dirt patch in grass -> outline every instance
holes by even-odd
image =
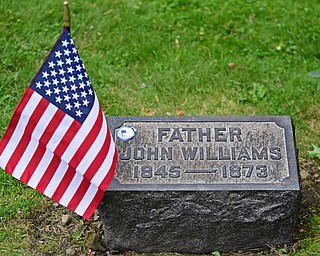
[[[25,218],[21,219],[22,223],[26,226],[28,237],[28,242],[31,249],[32,255],[42,256],[43,255],[105,255],[116,254],[116,252],[106,252],[103,243],[103,233],[101,220],[96,214],[90,223],[49,199],[45,199],[43,205],[34,208]],[[225,256],[276,255],[286,255],[288,252],[299,249],[301,239],[303,239],[308,231],[308,219],[311,214],[320,214],[320,170],[319,161],[309,159],[300,162],[300,172],[305,172],[306,176],[301,183],[302,187],[301,212],[299,222],[296,233],[294,236],[294,243],[290,247],[278,249],[276,248],[271,248],[267,251],[259,251],[243,253],[234,253],[230,254],[222,253],[221,255]],[[139,254],[130,252],[121,255],[134,256],[174,256],[182,255],[180,254],[167,253],[159,254]]]
[[[320,161],[313,159],[308,159],[300,162],[300,173],[304,173],[305,176],[302,179],[301,185],[302,187],[301,210],[302,214],[320,213]]]
[[[89,222],[49,199],[47,199],[44,205],[34,208],[32,212],[26,217],[24,221],[27,227],[28,238],[28,242],[32,251],[32,255],[40,256],[45,255],[105,255],[105,249],[103,246],[103,237],[102,224],[96,214],[90,223]]]

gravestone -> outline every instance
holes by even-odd
[[[269,246],[281,246],[291,242],[299,211],[300,189],[297,162],[297,155],[291,118],[287,116],[268,116],[262,117],[253,116],[249,117],[110,117],[108,121],[119,152],[119,160],[115,176],[99,208],[105,234],[105,246],[110,250],[148,252],[210,253],[215,250],[230,251],[263,248]]]

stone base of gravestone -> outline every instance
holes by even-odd
[[[282,246],[291,242],[299,210],[300,188],[293,126],[289,116],[275,116],[251,117],[112,117],[108,120],[119,154],[119,159],[115,176],[107,191],[99,209],[105,234],[105,246],[110,250],[148,252],[210,253],[215,250],[224,251],[233,251],[262,248],[270,246]]]
[[[176,192],[172,191],[132,191],[114,192],[107,192],[99,210],[104,224],[105,236],[105,244],[108,250],[147,252],[210,253],[215,250],[228,251],[233,251],[281,245],[290,243],[298,215],[300,193],[296,191],[183,191]]]

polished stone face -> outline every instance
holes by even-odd
[[[191,123],[185,122],[124,122],[124,126],[134,127],[136,131],[135,137],[128,141],[121,141],[118,137],[116,141],[120,155],[120,160],[116,177],[124,184],[204,184],[227,183],[280,183],[289,176],[289,171],[284,128],[279,126],[274,122],[195,122]]]

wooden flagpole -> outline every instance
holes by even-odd
[[[70,11],[68,5],[68,1],[65,1],[64,4],[64,27],[65,27],[70,31],[71,22],[70,15]]]

